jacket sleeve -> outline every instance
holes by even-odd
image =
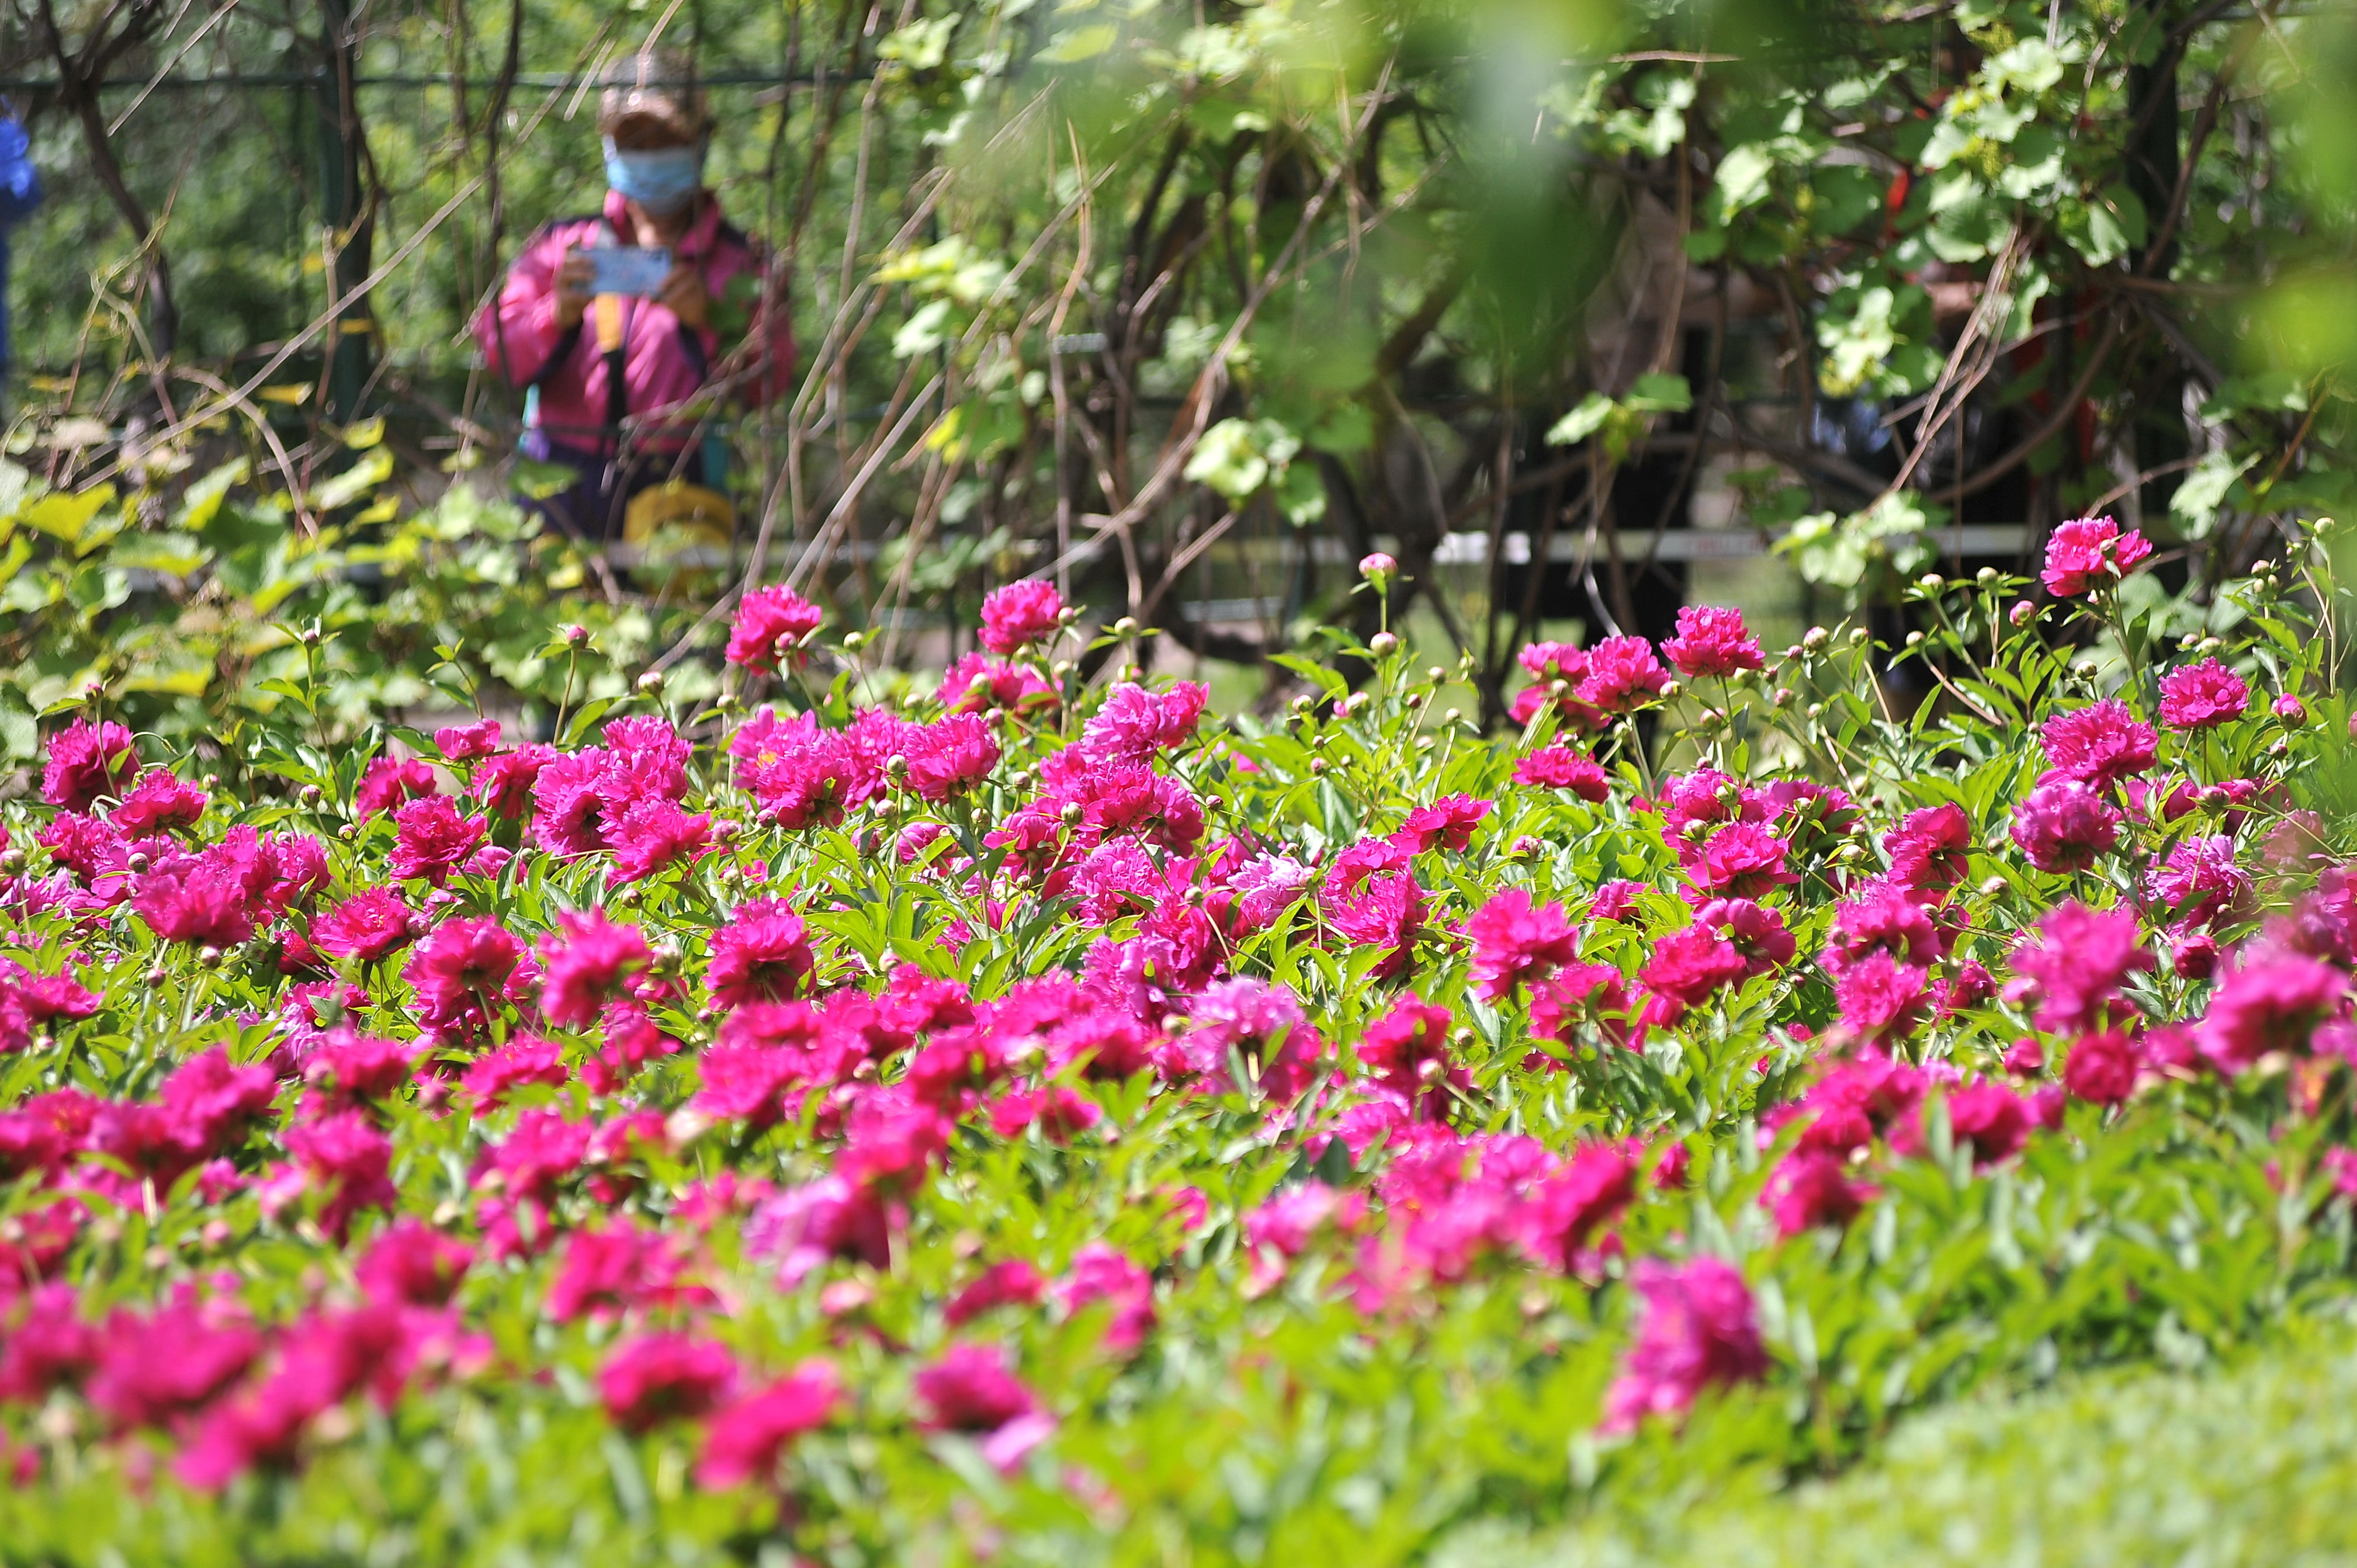
[[[484,306],[473,324],[474,334],[490,367],[511,385],[522,387],[540,377],[563,339],[577,336],[557,326],[554,278],[567,248],[561,231],[551,228],[535,236],[511,266],[498,297]]]

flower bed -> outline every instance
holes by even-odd
[[[1771,658],[1729,610],[1686,611],[1676,639],[1533,647],[1508,743],[1429,711],[1441,681],[1383,635],[1358,690],[1322,665],[1282,723],[1210,716],[1198,684],[1080,686],[1053,591],[1020,584],[986,606],[984,646],[928,694],[888,705],[792,593],[769,588],[741,606],[727,659],[777,701],[667,713],[659,682],[569,716],[564,745],[512,744],[490,720],[335,749],[301,726],[320,694],[291,681],[285,722],[248,736],[240,787],[178,776],[99,714],[50,735],[38,804],[8,808],[1,998],[0,1557],[34,1561],[484,1559],[1403,1561],[1478,1520],[1526,1526],[1839,1467],[1916,1407],[2073,1366],[2197,1359],[2349,1300],[2349,1000],[2357,889],[2345,869],[2346,713],[2297,594],[2238,584],[2247,636],[2147,658],[2157,628],[2118,590],[2143,542],[2092,522],[2060,532],[2044,593],[1994,575],[1914,590],[1937,634],[1908,642],[1942,694],[1910,718],[1892,707],[1864,636],[1821,632]],[[2083,623],[2109,638],[2109,678],[2066,641]]]

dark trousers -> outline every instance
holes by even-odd
[[[567,536],[589,544],[611,544],[621,541],[628,501],[646,489],[674,479],[698,487],[705,484],[703,454],[699,447],[679,452],[651,451],[635,454],[626,463],[549,438],[542,429],[527,430],[518,448],[526,458],[569,467],[577,477],[573,483],[554,494],[539,497],[518,493],[518,503]]]

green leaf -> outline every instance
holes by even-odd
[[[1037,58],[1049,63],[1063,64],[1075,63],[1093,59],[1108,50],[1119,38],[1119,27],[1110,24],[1096,24],[1059,33],[1048,47]]]
[[[1595,433],[1616,410],[1617,404],[1601,392],[1592,392],[1545,432],[1545,442],[1551,446],[1569,446],[1587,439]]]

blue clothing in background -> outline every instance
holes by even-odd
[[[12,116],[0,116],[0,372],[10,364],[7,297],[8,261],[8,230],[38,208],[42,196],[38,177],[30,156],[28,137],[22,124]]]

